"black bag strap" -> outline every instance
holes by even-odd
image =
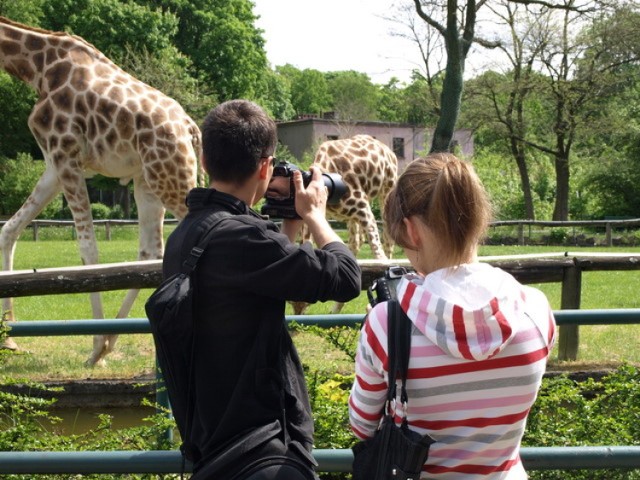
[[[207,217],[194,225],[210,223],[198,234],[195,244],[190,250],[188,256],[182,265],[181,273],[191,276],[191,288],[195,291],[195,277],[194,272],[200,258],[213,235],[215,227],[225,218],[232,216],[231,212],[223,211],[217,211],[207,216]],[[195,317],[192,317],[192,338],[189,365],[189,374],[187,396],[187,405],[185,429],[185,437],[181,446],[182,460],[182,467],[181,478],[183,477],[185,466],[185,461],[187,446],[190,440],[192,418],[195,404],[192,393],[193,393],[194,364],[195,360]]]
[[[403,418],[403,422],[406,422],[406,404],[408,400],[408,395],[406,389],[406,382],[410,355],[411,335],[412,324],[410,320],[403,310],[398,300],[389,300],[387,304],[388,316],[388,358],[389,372],[387,399],[387,411],[397,395],[396,379],[400,377],[401,383],[401,400],[404,412]]]
[[[229,212],[225,211],[218,211],[212,213],[199,223],[210,221],[212,222],[204,228],[196,242],[195,246],[192,247],[186,260],[183,262],[181,272],[189,275],[195,269],[200,258],[214,233],[214,229],[223,219],[233,215]]]

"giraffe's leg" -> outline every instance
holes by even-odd
[[[21,233],[26,227],[60,191],[60,187],[57,176],[52,168],[47,168],[38,181],[34,189],[25,202],[20,208],[6,223],[0,232],[0,249],[2,253],[4,271],[9,271],[13,269],[13,263],[16,244]],[[13,308],[13,298],[5,298],[3,301],[3,319],[10,321],[15,320],[15,314]],[[18,349],[17,345],[11,338],[7,338],[5,342],[1,347],[12,349]]]
[[[84,265],[93,265],[99,262],[98,250],[87,187],[82,172],[75,170],[65,170],[65,180],[61,182],[62,188],[74,221],[81,260]],[[91,292],[90,297],[93,319],[104,319],[102,300],[100,292]],[[92,367],[96,364],[105,365],[104,358],[104,348],[98,348],[94,337],[93,352],[85,364]]]
[[[360,210],[357,215],[358,215],[357,219],[362,229],[366,234],[374,258],[380,260],[386,260],[387,258],[384,252],[380,241],[380,237],[376,220],[370,207],[370,205],[367,201],[366,207]]]
[[[139,226],[139,245],[138,260],[161,259],[163,251],[163,238],[162,233],[163,219],[165,210],[157,196],[151,191],[146,183],[140,178],[134,178],[134,196],[138,212]],[[99,360],[115,349],[118,334],[98,335],[94,337],[94,351],[88,362],[95,356]],[[139,293],[139,289],[128,290],[115,318],[126,318],[130,311]]]
[[[357,256],[360,250],[362,244],[361,241],[362,238],[359,224],[357,221],[349,220],[348,225],[349,236],[348,245],[349,249]]]
[[[305,302],[298,302],[293,301],[289,302],[293,308],[294,315],[301,315],[305,313],[309,306],[309,303]],[[303,243],[311,240],[311,235],[309,229],[304,223],[301,228],[299,233],[300,243]]]

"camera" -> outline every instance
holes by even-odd
[[[312,173],[301,170],[298,166],[286,161],[278,161],[274,168],[273,175],[265,195],[265,203],[261,209],[261,214],[277,218],[300,218],[295,211],[295,189],[293,181],[293,172],[297,170],[301,171],[304,186],[308,186],[312,178]],[[328,191],[328,204],[337,204],[348,190],[340,175],[335,173],[322,173],[324,184]]]
[[[384,276],[374,280],[373,284],[368,288],[367,292],[369,303],[372,307],[378,303],[385,301],[397,299],[396,287],[403,275],[404,275],[408,272],[406,268],[401,266],[392,266],[387,269]]]

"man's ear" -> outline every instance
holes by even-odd
[[[422,244],[422,239],[420,233],[420,226],[416,223],[420,221],[414,216],[410,216],[412,217],[402,219],[404,224],[407,232],[408,238],[412,244],[413,247],[420,248]]]
[[[270,162],[264,162],[264,161],[260,163],[259,172],[259,177],[261,180],[267,178],[269,170]]]

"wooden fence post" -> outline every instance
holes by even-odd
[[[525,245],[524,234],[524,224],[520,223],[518,225],[518,243],[520,246],[524,246]]]
[[[580,309],[582,271],[578,263],[574,261],[574,266],[564,268],[561,293],[561,309]],[[559,328],[559,342],[558,359],[562,361],[577,359],[579,343],[579,325],[564,325]]]
[[[612,246],[612,227],[611,223],[606,223],[606,245],[610,247]]]

